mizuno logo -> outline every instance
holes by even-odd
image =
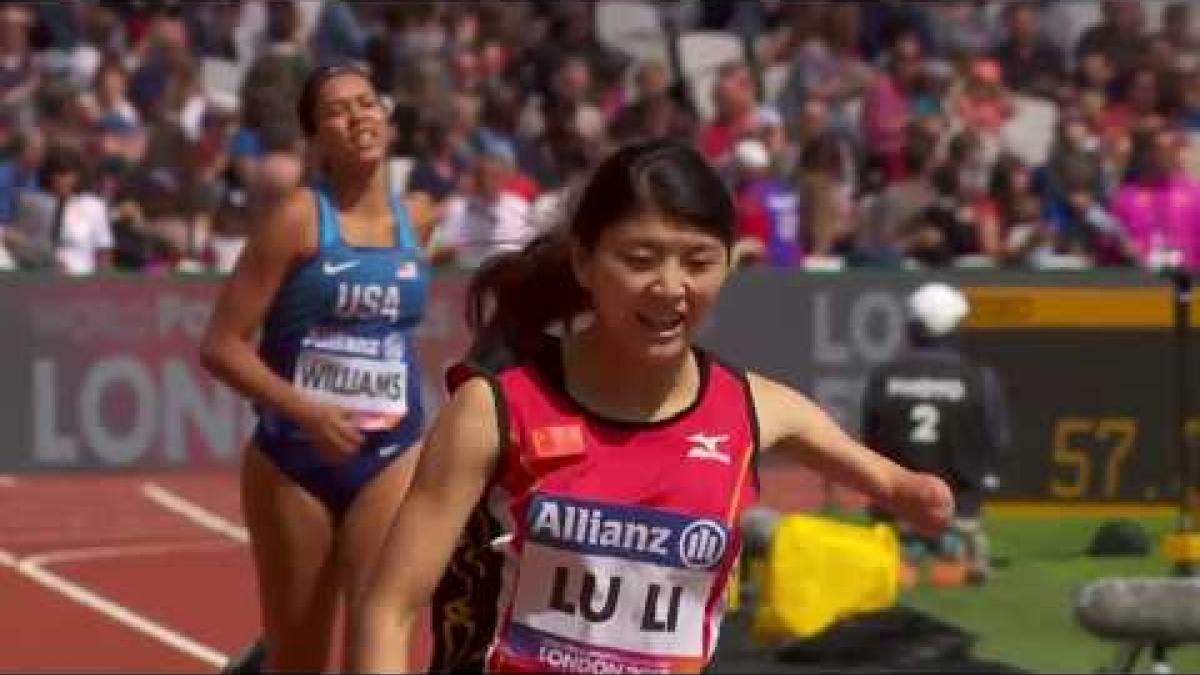
[[[336,275],[346,270],[350,269],[359,265],[361,261],[348,261],[343,263],[339,263],[325,262],[323,266],[323,272],[327,275]]]
[[[726,435],[711,436],[701,433],[690,435],[687,440],[694,444],[688,451],[686,457],[691,458],[716,461],[726,464],[732,462],[728,452],[720,448],[720,444],[728,442],[730,436]]]

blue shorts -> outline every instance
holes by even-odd
[[[325,505],[335,522],[340,522],[360,491],[395,460],[403,455],[419,441],[423,432],[424,412],[419,393],[420,386],[411,389],[408,412],[397,427],[383,431],[364,432],[364,442],[356,456],[340,464],[328,463],[294,424],[270,412],[262,412],[254,433],[255,443],[273,462],[281,472],[313,495]]]

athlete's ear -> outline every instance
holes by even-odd
[[[592,289],[592,257],[589,251],[585,250],[579,243],[572,238],[568,238],[568,242],[570,263],[574,275],[577,281],[584,290],[590,292]]]

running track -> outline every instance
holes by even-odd
[[[229,472],[191,472],[187,473],[0,477],[0,672],[214,672],[258,632],[254,578],[239,510],[236,474]],[[764,502],[787,510],[809,510],[821,502],[824,493],[804,470],[781,465],[763,467]],[[839,491],[835,499],[852,507],[857,500]],[[426,646],[421,643],[417,663],[423,663]]]

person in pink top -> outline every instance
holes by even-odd
[[[918,97],[924,86],[926,64],[919,39],[915,33],[904,33],[896,37],[888,57],[888,66],[865,95],[861,121],[864,140],[872,155],[872,161],[878,164],[887,183],[906,177],[905,154],[908,142],[908,129],[919,111]]]
[[[1140,134],[1135,141],[1135,152],[1129,177],[1118,190],[1113,206],[1113,213],[1123,225],[1140,265],[1155,268],[1181,264],[1192,270],[1200,268],[1200,184],[1186,176],[1182,168],[1181,153],[1185,140],[1177,129],[1165,127]]]

